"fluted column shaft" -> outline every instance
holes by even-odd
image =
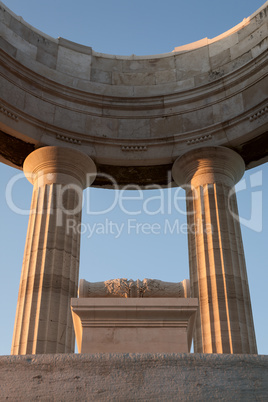
[[[86,155],[80,152],[69,148],[55,147],[43,147],[33,152],[26,158],[23,168],[27,178],[34,186],[22,270],[15,322],[11,354],[69,353],[74,352],[74,334],[69,300],[77,295],[80,246],[80,234],[77,226],[81,221],[82,196],[83,188],[91,184],[95,177],[96,168],[93,161]]]
[[[236,196],[234,190],[234,185],[240,180],[243,175],[245,167],[242,158],[232,150],[221,147],[203,147],[189,152],[176,160],[173,166],[172,174],[177,184],[185,187],[186,192],[190,275],[191,295],[199,299],[199,312],[197,316],[194,339],[194,351],[200,353],[257,353],[254,327],[242,240],[240,225],[234,214],[238,215]]]

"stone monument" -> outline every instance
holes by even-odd
[[[18,300],[12,347],[12,355],[34,354],[40,357],[15,356],[0,361],[11,370],[21,392],[30,382],[31,365],[43,373],[32,377],[38,379],[41,388],[54,390],[60,399],[73,398],[73,382],[82,378],[72,372],[58,395],[51,379],[44,380],[47,374],[46,367],[58,367],[57,378],[62,381],[61,371],[67,361],[87,374],[89,360],[94,366],[89,374],[98,378],[98,389],[94,391],[94,382],[85,380],[81,389],[77,386],[75,398],[84,398],[84,388],[98,399],[102,391],[116,399],[122,398],[116,378],[112,375],[106,385],[103,374],[108,366],[114,372],[128,373],[136,399],[163,396],[162,386],[167,386],[165,395],[175,399],[179,391],[195,400],[237,397],[243,400],[249,389],[251,397],[262,400],[267,394],[265,390],[264,367],[267,361],[264,357],[256,356],[257,350],[243,246],[234,186],[241,178],[244,171],[268,161],[268,63],[267,40],[268,2],[239,24],[216,38],[203,40],[177,48],[168,54],[151,56],[117,56],[101,54],[88,47],[61,38],[54,39],[30,26],[0,2],[1,45],[0,156],[0,161],[23,171],[34,186]],[[126,298],[105,297],[83,298],[92,318],[97,310],[91,300],[99,300],[99,318],[103,315],[106,321],[108,308],[112,305],[114,321],[127,305],[143,321],[144,306],[150,316],[158,299],[170,314],[181,303],[182,309],[196,308],[195,299],[199,302],[194,333],[194,355],[162,355],[125,355],[107,356],[43,355],[74,352],[74,338],[70,302],[77,297],[80,241],[79,235],[66,235],[66,220],[71,216],[78,224],[81,220],[81,199],[83,189],[89,186],[113,189],[115,182],[119,189],[130,183],[145,189],[156,184],[162,187],[181,186],[186,190],[188,226],[196,229],[188,234],[191,298],[146,297]],[[214,366],[221,375],[210,386],[212,394],[208,392],[204,367],[216,377]],[[78,299],[72,302],[73,314],[82,315],[83,305],[79,312]],[[155,380],[152,392],[148,395],[145,379]],[[14,398],[13,388],[9,386],[2,391],[4,396]],[[127,290],[144,290],[144,284],[137,283]],[[185,382],[182,373],[191,373],[192,384]],[[31,395],[40,395],[33,385]],[[20,362],[26,370],[18,372]],[[158,318],[163,321],[159,305]],[[97,290],[103,292],[103,283]],[[129,398],[134,396],[125,391]]]
[[[91,283],[80,279],[79,292],[79,298],[72,299],[71,306],[78,350],[81,353],[98,353],[103,352],[116,353],[189,353],[191,348],[193,332],[198,300],[190,297],[190,288],[188,279],[178,283],[163,282],[159,280],[148,279],[134,281],[123,278],[103,282]]]

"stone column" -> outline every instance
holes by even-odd
[[[86,155],[76,150],[60,147],[50,146],[35,150],[26,158],[23,168],[27,178],[34,186],[23,263],[14,329],[11,354],[30,354],[69,353],[74,352],[74,335],[70,305],[71,298],[77,296],[80,245],[80,235],[77,226],[81,221],[82,195],[83,189],[91,184],[95,178],[96,170],[94,162]]]
[[[194,351],[200,353],[229,353],[256,354],[257,350],[247,276],[240,225],[234,214],[238,215],[236,196],[234,190],[234,186],[242,177],[245,169],[244,162],[238,154],[228,148],[220,147],[203,147],[189,152],[178,158],[174,163],[172,172],[175,182],[186,189],[189,257],[191,296],[199,299],[199,311],[197,318],[194,339]]]

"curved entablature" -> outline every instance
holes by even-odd
[[[1,47],[0,53],[1,65],[0,83],[1,87],[0,114],[1,146],[1,160],[20,168],[26,156],[35,148],[48,145],[71,146],[86,153],[94,160],[100,173],[109,173],[122,185],[131,182],[144,185],[154,183],[166,185],[169,171],[174,160],[185,152],[201,145],[218,145],[233,148],[244,158],[247,168],[257,165],[268,159],[268,81],[267,77],[268,69],[267,35],[268,27],[268,0],[259,10],[232,29],[213,39],[206,39],[177,48],[173,52],[152,56],[115,56],[98,53],[90,48],[61,38],[55,39],[38,31],[9,10],[0,1]],[[103,176],[96,179],[95,186],[108,186],[107,180]]]

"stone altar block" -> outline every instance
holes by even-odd
[[[195,317],[199,301],[195,298],[101,298],[97,297],[95,298],[73,298],[71,301],[71,306],[77,344],[79,353],[189,353],[191,347]]]

